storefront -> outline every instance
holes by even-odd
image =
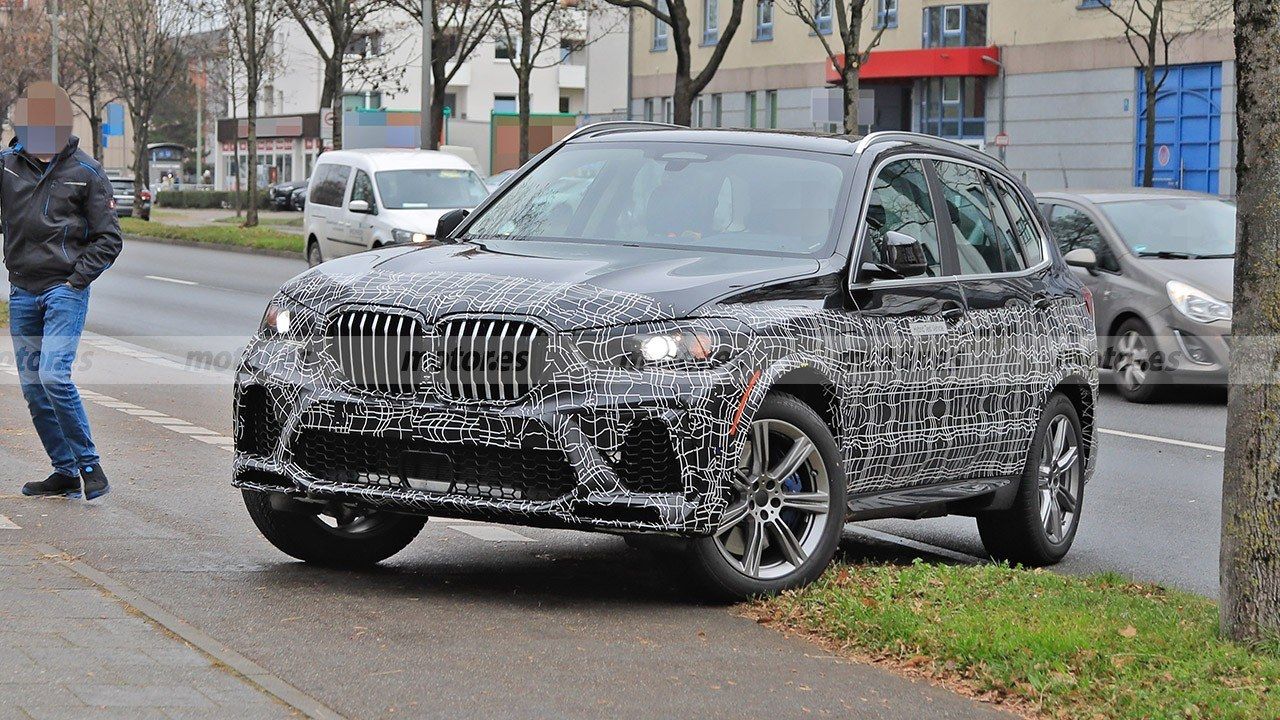
[[[257,161],[259,186],[264,188],[278,182],[303,180],[309,177],[322,145],[320,138],[318,113],[300,115],[263,117],[258,119]],[[234,189],[238,174],[242,185],[248,182],[248,124],[246,120],[221,119],[218,124],[215,188],[225,190]]]

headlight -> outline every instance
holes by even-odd
[[[1166,286],[1168,295],[1173,306],[1190,319],[1200,322],[1207,323],[1223,320],[1230,321],[1232,317],[1232,306],[1211,296],[1195,287],[1172,279]]]
[[[310,314],[306,308],[287,296],[281,294],[272,300],[265,311],[260,324],[259,331],[262,336],[268,338],[279,338],[302,334],[305,330],[302,325],[310,323],[305,322]]]
[[[392,229],[392,238],[394,242],[403,243],[426,243],[432,239],[432,235],[424,233],[400,229]]]
[[[710,318],[704,320],[625,326],[580,332],[574,340],[584,356],[596,364],[623,369],[699,369],[713,367],[729,360],[744,349],[751,339],[750,330],[737,321]]]

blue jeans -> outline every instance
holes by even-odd
[[[76,290],[64,283],[37,295],[14,286],[10,292],[10,327],[22,391],[28,405],[37,432],[56,472],[78,478],[83,467],[99,463],[99,456],[91,438],[89,424],[78,390],[70,378],[88,309],[89,289]]]

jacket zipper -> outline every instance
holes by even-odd
[[[48,176],[52,173],[61,158],[60,154],[54,157],[46,167],[44,172],[38,180],[38,184],[43,183]],[[43,209],[43,215],[48,220],[48,210],[51,192],[51,184],[45,187],[44,191],[45,199]],[[65,230],[64,232],[64,240],[65,238]],[[64,256],[65,254],[65,246],[64,248]]]
[[[61,250],[65,260],[69,263],[71,262],[66,250],[65,243],[68,231],[68,228],[64,226],[62,235],[61,244]]]

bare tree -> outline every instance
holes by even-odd
[[[1167,79],[1171,48],[1181,38],[1188,34],[1215,26],[1227,18],[1230,11],[1230,0],[1116,0],[1100,5],[1122,24],[1125,38],[1143,73],[1144,83],[1143,171],[1142,186],[1149,187],[1153,184],[1155,151],[1156,107],[1157,99]]]
[[[103,0],[103,40],[107,50],[107,77],[127,107],[132,125],[133,163],[135,203],[140,203],[140,197],[149,175],[149,144],[152,118],[175,86],[187,78],[188,64],[180,43],[195,25],[196,18],[192,7],[182,0]]]
[[[41,7],[32,7],[28,4],[8,3],[6,8],[0,11],[0,27],[6,40],[4,51],[0,53],[0,126],[9,122],[7,114],[17,100],[31,83],[49,77],[48,33],[49,29],[45,13]]]
[[[108,56],[109,46],[106,40],[107,27],[103,20],[108,0],[71,0],[64,4],[66,16],[60,59],[62,84],[69,94],[74,105],[89,120],[92,154],[97,161],[102,161],[102,113],[108,104],[119,98],[109,83],[108,71],[110,64]]]
[[[652,16],[656,21],[669,26],[676,57],[675,81],[672,95],[674,123],[681,125],[691,125],[693,101],[714,77],[741,22],[745,0],[730,0],[730,18],[723,28],[717,28],[716,41],[702,69],[694,75],[692,65],[692,53],[693,41],[689,12],[690,0],[605,0],[611,4],[624,8],[641,10]],[[691,3],[697,6],[701,3]]]
[[[288,11],[301,28],[322,61],[324,69],[320,108],[332,108],[334,117],[333,148],[342,148],[342,124],[344,80],[349,56],[354,55],[362,60],[377,52],[371,44],[381,42],[380,34],[372,26],[371,19],[380,11],[390,6],[388,0],[283,0]]]
[[[259,95],[271,65],[276,58],[275,37],[278,26],[286,11],[282,0],[207,0],[212,4],[209,9],[225,18],[227,25],[227,39],[233,60],[243,71],[247,121],[247,183],[249,190],[249,198],[243,227],[252,227],[258,224],[258,197],[257,127]]]
[[[499,5],[497,0],[433,0],[432,21],[432,55],[430,59],[432,76],[430,114],[430,148],[438,149],[443,127],[443,113],[448,87],[464,63],[471,58],[479,46],[488,36],[495,22]],[[403,10],[421,26],[422,20],[422,3],[418,0],[394,0],[396,6]]]
[[[529,138],[531,91],[531,80],[534,70],[562,64],[567,54],[580,51],[610,30],[605,8],[618,12],[608,3],[593,3],[588,0],[508,0],[497,13],[495,40],[505,46],[507,59],[517,77],[517,110],[519,122],[519,161],[522,165],[530,158]]]
[[[882,22],[865,49],[861,48],[861,30],[868,7],[874,7],[873,0],[780,0],[783,11],[800,19],[821,43],[831,66],[841,78],[843,123],[844,133],[858,134],[859,75],[860,69],[882,37],[886,24]],[[835,32],[839,41],[838,47],[829,38],[832,29],[829,24],[833,13],[835,21]]]
[[[1280,313],[1280,180],[1280,86],[1280,0],[1236,0],[1234,29],[1237,67],[1238,197],[1238,234],[1235,263],[1233,337],[1228,413],[1228,432],[1224,465],[1221,556],[1221,631],[1228,638],[1249,642],[1280,638],[1280,454]]]

